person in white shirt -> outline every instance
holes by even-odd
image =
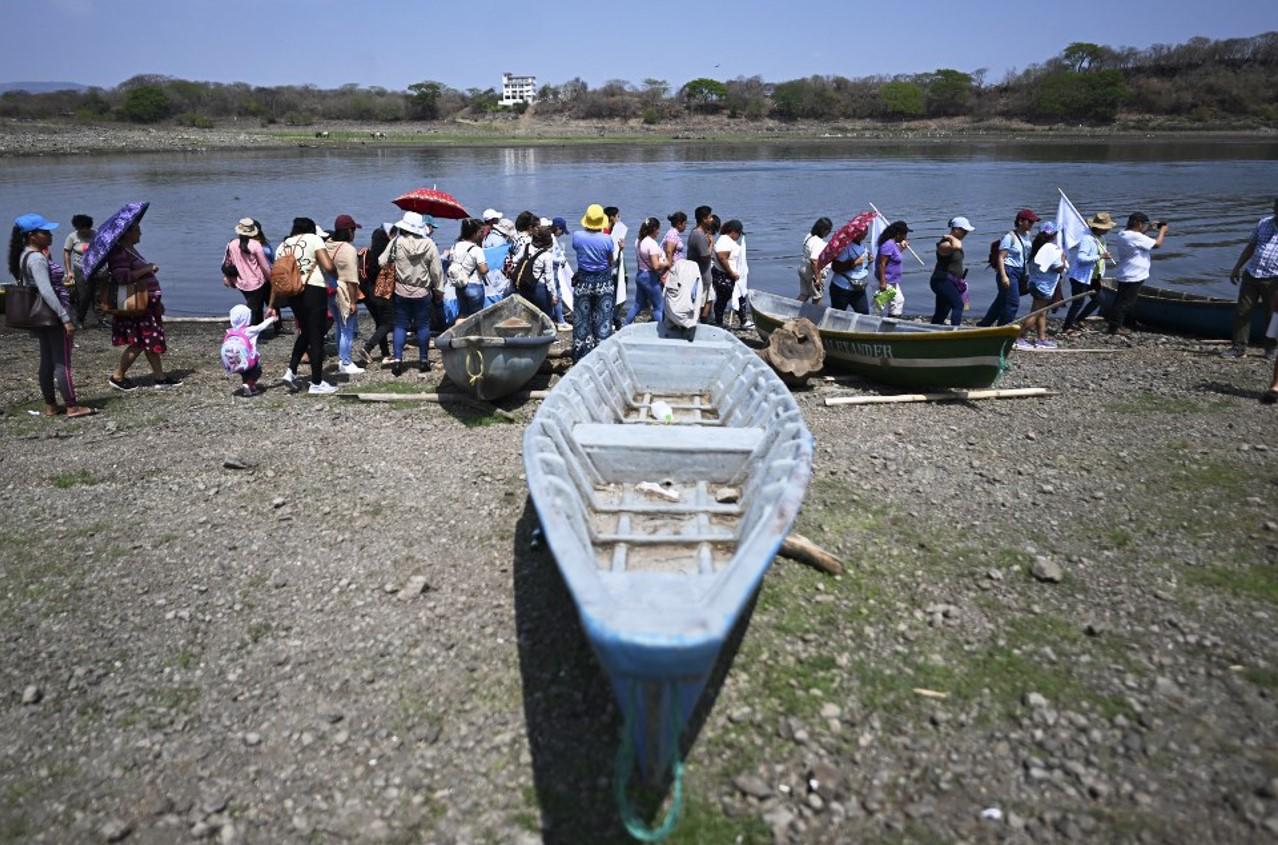
[[[799,302],[805,302],[810,300],[818,304],[822,301],[824,289],[825,268],[818,269],[818,260],[827,243],[827,239],[834,227],[829,217],[823,217],[816,220],[803,242],[803,253],[798,270],[799,280]]]
[[[1117,266],[1113,275],[1119,287],[1106,317],[1109,335],[1118,334],[1122,328],[1128,313],[1136,301],[1141,287],[1150,275],[1151,251],[1162,246],[1168,229],[1167,222],[1152,223],[1146,214],[1137,212],[1130,215],[1126,229],[1116,238],[1111,250]],[[1146,233],[1150,228],[1157,228],[1157,238],[1150,238]]]
[[[297,263],[303,283],[303,292],[292,299],[290,306],[297,318],[300,330],[295,341],[289,363],[282,380],[292,389],[297,389],[296,378],[303,355],[308,355],[311,373],[309,393],[324,394],[336,392],[336,387],[323,379],[324,337],[327,331],[328,311],[328,291],[325,273],[335,273],[335,267],[327,251],[318,227],[311,218],[299,217],[294,219],[290,236],[280,243],[276,250],[277,261],[286,255],[292,256]]]
[[[731,303],[733,292],[741,274],[740,262],[742,250],[739,242],[743,236],[743,226],[740,220],[732,219],[724,223],[714,244],[713,251],[712,282],[715,294],[713,314],[715,325],[723,325],[723,314]]]

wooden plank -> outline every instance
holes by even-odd
[[[1056,396],[1058,392],[1044,388],[957,390],[946,392],[919,394],[905,394],[885,396],[874,395],[870,396],[829,397],[824,400],[825,406],[886,404],[922,402],[970,401],[974,400],[1040,397]]]

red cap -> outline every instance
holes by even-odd
[[[362,228],[350,214],[341,214],[336,217],[333,228],[334,230],[351,229],[355,229]]]
[[[1026,220],[1032,222],[1037,222],[1041,219],[1031,209],[1021,209],[1016,216],[1016,220]]]

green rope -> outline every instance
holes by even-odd
[[[661,824],[655,828],[648,828],[634,810],[627,793],[627,785],[635,760],[632,727],[633,714],[637,709],[638,682],[632,685],[632,705],[626,711],[621,743],[616,760],[614,779],[616,799],[621,820],[629,834],[638,841],[653,843],[664,841],[674,830],[682,813],[684,764],[679,757],[679,738],[682,731],[682,719],[678,705],[677,686],[670,686],[671,714],[671,746],[673,750],[672,772],[673,776],[671,806]]]

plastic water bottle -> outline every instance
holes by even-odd
[[[673,410],[669,404],[662,400],[658,399],[651,403],[651,411],[655,419],[660,422],[667,423],[672,423],[674,419]]]

